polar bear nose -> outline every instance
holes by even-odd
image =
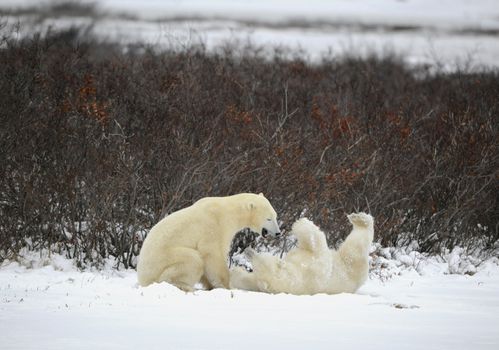
[[[262,228],[262,235],[265,239],[269,234],[274,238],[276,238],[280,236],[281,234],[282,233],[278,231],[274,233],[269,232],[269,230],[265,228]]]

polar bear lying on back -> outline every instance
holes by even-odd
[[[296,248],[292,250],[282,259],[267,253],[257,254],[250,251],[253,269],[253,273],[248,273],[244,268],[238,267],[231,270],[231,288],[274,293],[289,293],[298,295],[322,293],[332,294],[346,292],[353,293],[366,281],[368,274],[368,257],[370,244],[372,243],[374,231],[373,217],[364,213],[355,213],[347,216],[353,226],[353,230],[337,250],[332,250],[328,248],[324,233],[308,219],[303,218],[294,223],[292,230],[293,235],[298,239]]]

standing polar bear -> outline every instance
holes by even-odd
[[[368,260],[369,248],[373,240],[374,228],[374,222],[372,216],[364,213],[355,213],[347,216],[353,226],[353,230],[337,250],[332,250],[328,248],[324,233],[308,219],[303,218],[294,223],[292,227],[292,233],[297,239],[297,247],[293,249],[282,259],[270,254],[257,254],[250,251],[253,273],[248,273],[244,268],[238,267],[231,270],[231,287],[241,289],[271,293],[289,293],[298,295],[322,293],[333,294],[345,292],[353,293],[366,281],[368,274]]]
[[[232,239],[237,232],[246,228],[266,236],[277,237],[280,233],[276,213],[268,200],[261,194],[244,193],[226,197],[208,197],[199,200],[192,205],[169,215],[156,224],[147,235],[140,252],[137,268],[138,281],[141,286],[146,286],[155,282],[168,282],[185,291],[193,291],[195,283],[202,282],[208,288],[229,288],[229,270],[227,264],[227,259]]]

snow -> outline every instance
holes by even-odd
[[[499,259],[482,261],[457,248],[438,257],[429,258],[415,251],[374,246],[372,253],[372,269],[369,281],[355,294],[302,296],[274,295],[241,291],[217,290],[186,294],[167,284],[158,284],[143,288],[136,284],[136,272],[132,270],[116,271],[112,260],[103,268],[80,271],[68,260],[56,254],[25,252],[14,262],[4,261],[0,268],[0,349],[247,349],[269,348],[276,349],[360,349],[495,349],[499,348]],[[40,23],[33,21],[33,28],[60,27],[93,22],[96,35],[126,43],[140,41],[163,47],[176,45],[180,47],[201,41],[212,51],[226,41],[251,42],[265,47],[282,46],[302,50],[311,61],[317,60],[330,49],[334,54],[394,51],[412,63],[430,63],[445,67],[466,63],[471,56],[474,64],[499,68],[499,35],[484,32],[499,30],[499,7],[496,0],[337,0],[333,1],[275,0],[164,0],[91,0],[105,13],[99,18],[74,17],[46,18]],[[40,6],[50,1],[20,0],[1,0],[0,9]],[[8,21],[30,23],[29,15],[21,18],[7,16]],[[414,26],[404,30],[395,30],[389,26]]]
[[[99,18],[73,17],[45,18],[40,22],[33,20],[33,28],[61,28],[76,24],[93,24],[94,32],[100,36],[125,43],[136,42],[145,42],[160,48],[175,45],[182,46],[203,42],[210,51],[227,42],[248,42],[265,47],[282,46],[295,50],[302,50],[308,59],[316,62],[326,53],[364,55],[368,53],[383,54],[392,52],[402,56],[411,64],[429,64],[448,69],[464,65],[471,60],[472,68],[499,67],[499,7],[496,0],[376,0],[273,0],[269,1],[205,0],[84,0],[83,3],[95,3],[100,13]],[[5,0],[0,3],[0,8],[23,8],[51,3],[51,1],[19,0]],[[20,19],[24,23],[30,23],[29,15]],[[13,22],[19,18],[7,17]]]
[[[192,294],[187,294],[166,283],[153,285],[145,288],[137,286],[135,270],[116,271],[111,264],[100,270],[78,271],[71,262],[57,255],[29,254],[20,262],[5,262],[0,269],[0,319],[1,349],[144,349],[250,349],[261,348],[284,349],[358,349],[362,347],[373,349],[497,349],[499,345],[499,260],[492,259],[480,264],[473,275],[449,274],[449,261],[459,260],[461,252],[456,250],[450,259],[426,259],[420,266],[420,272],[403,266],[398,260],[386,259],[396,250],[378,249],[383,252],[386,264],[397,271],[386,278],[380,278],[378,274],[371,274],[371,279],[355,294],[296,296],[282,294],[276,295],[230,290],[197,291]]]

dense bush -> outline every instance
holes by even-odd
[[[147,47],[124,48],[83,36],[77,29],[17,40],[3,28],[0,51],[0,260],[13,257],[24,246],[61,250],[81,263],[96,262],[113,255],[125,266],[132,266],[145,232],[164,215],[181,208],[204,196],[219,196],[242,192],[264,192],[274,205],[286,229],[303,212],[330,233],[328,239],[332,245],[349,233],[344,214],[357,210],[369,211],[376,217],[376,239],[385,245],[403,245],[416,240],[422,252],[437,252],[440,248],[458,245],[474,247],[479,240],[485,249],[499,239],[498,152],[499,77],[497,72],[434,74],[406,67],[394,57],[327,59],[315,66],[299,58],[286,59],[276,51],[270,58],[256,48],[222,48],[216,53],[208,53],[201,47],[186,48],[183,52],[159,52]]]

